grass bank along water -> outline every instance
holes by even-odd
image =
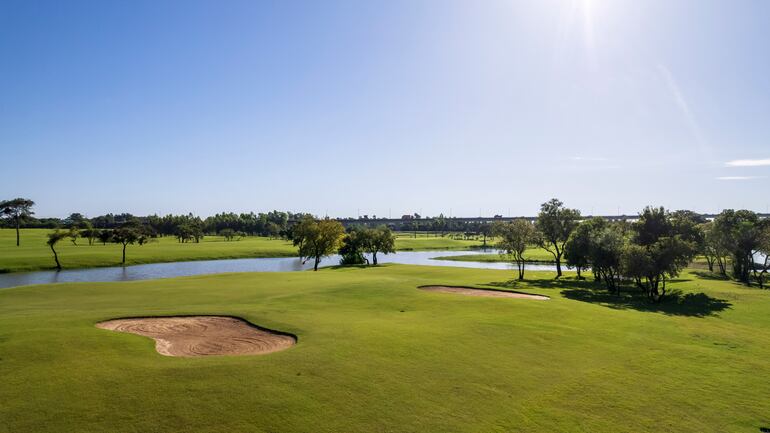
[[[233,272],[275,272],[298,271],[312,269],[313,265],[312,260],[304,263],[297,258],[279,257],[269,258],[205,260],[187,262],[157,263],[140,265],[78,269],[71,269],[60,271],[45,271],[23,272],[0,274],[0,288],[14,287],[23,285],[71,282],[100,282],[141,280]],[[380,257],[380,263],[417,264],[417,265],[463,267],[490,269],[510,269],[514,266],[510,263],[478,262],[462,262],[434,259],[436,255],[469,254],[462,251],[402,251],[394,254],[384,255]],[[341,257],[334,255],[324,258],[321,267],[338,266]],[[555,271],[554,265],[537,265],[528,265],[529,270]]]
[[[155,263],[200,260],[278,257],[295,257],[298,251],[290,241],[253,236],[227,242],[222,236],[207,236],[199,243],[179,243],[174,237],[162,237],[153,239],[145,245],[129,245],[127,251],[127,265]],[[50,249],[46,244],[46,237],[50,230],[44,229],[21,229],[21,246],[15,247],[15,231],[11,229],[0,229],[0,273],[51,269],[56,266]],[[76,245],[65,239],[56,246],[63,269],[73,269],[119,265],[121,260],[121,245],[108,243],[104,245],[98,242],[91,245],[84,239],[78,239]],[[467,249],[482,246],[481,241],[454,239],[447,237],[412,237],[402,234],[396,237],[396,250],[456,250]]]
[[[436,257],[436,260],[464,261],[469,262],[480,262],[493,263],[512,262],[512,257],[495,252],[494,246],[490,246],[487,251],[494,251],[483,254],[456,255],[443,257]],[[524,257],[528,263],[554,263],[554,255],[542,248],[533,246],[525,250]]]

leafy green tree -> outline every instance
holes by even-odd
[[[281,225],[280,227],[277,223],[270,221],[265,225],[265,232],[268,237],[272,238],[276,238],[280,235],[281,229]]]
[[[137,243],[144,244],[147,238],[140,228],[135,226],[132,224],[127,224],[112,231],[112,242],[117,243],[122,245],[122,264],[125,265],[126,259],[126,251],[127,245]]]
[[[194,241],[195,243],[199,243],[204,236],[203,231],[200,225],[193,222],[191,223],[183,223],[177,227],[175,233],[177,238],[180,243],[185,243],[190,241]]]
[[[80,235],[80,233],[77,228],[73,226],[69,228],[68,234],[73,246],[77,246],[77,240]]]
[[[89,246],[93,245],[94,240],[97,238],[99,231],[93,227],[93,225],[89,220],[85,220],[82,225],[83,229],[79,232],[79,236],[83,238],[87,239]]]
[[[632,278],[638,287],[643,290],[650,300],[658,302],[666,295],[666,280],[676,277],[683,268],[690,262],[697,252],[695,243],[687,239],[687,233],[678,231],[682,228],[677,226],[670,213],[663,208],[646,207],[640,215],[638,221],[633,224],[633,244],[626,247],[623,254],[622,261],[623,274],[627,277]]]
[[[703,223],[698,226],[703,235],[702,242],[697,245],[699,254],[703,256],[706,260],[709,272],[714,272],[714,267],[718,260],[717,251],[714,247],[710,239],[712,235],[711,233],[713,228],[713,222],[709,221]]]
[[[233,229],[229,228],[226,228],[219,231],[219,235],[223,237],[226,241],[231,241],[235,238],[236,234],[236,233]]]
[[[710,271],[714,272],[714,264],[718,264],[719,274],[727,276],[727,258],[729,254],[729,233],[724,232],[722,225],[715,221],[710,221],[702,225],[702,229],[704,234],[704,242],[702,254],[706,257],[707,262]]]
[[[367,229],[367,238],[365,244],[365,251],[372,254],[372,264],[376,266],[378,263],[377,256],[378,252],[386,255],[390,253],[395,253],[395,236],[387,226],[383,225],[375,229]]]
[[[564,246],[564,256],[567,266],[576,268],[578,279],[582,279],[581,272],[589,267],[591,262],[591,255],[595,248],[595,243],[598,231],[606,226],[606,221],[598,217],[593,217],[580,224],[573,230]]]
[[[734,278],[746,284],[751,284],[750,278],[754,263],[753,253],[757,250],[760,236],[759,219],[753,211],[728,209],[721,212],[714,220],[714,226],[721,248],[729,252],[732,265]]]
[[[20,246],[20,225],[21,221],[32,216],[35,213],[31,210],[35,203],[32,200],[23,198],[15,198],[17,199],[8,200],[0,202],[0,216],[13,220],[16,231],[16,247]]]
[[[60,264],[57,252],[55,248],[56,244],[63,239],[70,236],[70,232],[59,231],[57,228],[54,232],[49,233],[46,243],[50,248],[53,253],[56,266],[57,270],[61,270],[62,268],[61,264]]]
[[[628,243],[625,227],[620,223],[611,223],[601,219],[605,223],[596,225],[590,251],[590,260],[593,272],[596,280],[603,281],[606,287],[610,292],[619,293],[622,278],[621,273],[621,260],[624,249]],[[594,220],[590,222],[598,222]]]
[[[526,261],[524,257],[524,253],[531,242],[533,241],[535,230],[532,224],[528,221],[524,219],[516,219],[507,223],[498,222],[494,224],[493,233],[498,239],[497,247],[501,252],[501,254],[506,254],[513,259],[517,267],[519,281],[524,279]]]
[[[603,282],[609,292],[619,293],[622,279],[620,266],[623,251],[628,242],[625,225],[620,222],[611,222],[599,217],[593,217],[584,221],[573,231],[565,245],[564,256],[569,266],[575,267],[579,270],[591,266],[595,281]]]
[[[306,217],[294,228],[293,235],[293,244],[298,247],[298,252],[300,259],[304,262],[311,258],[314,259],[314,271],[318,271],[317,270],[322,258],[334,254],[338,249],[341,241],[345,233],[345,229],[339,221],[327,219],[316,221],[311,217]]]
[[[341,257],[340,264],[343,265],[360,265],[368,262],[364,255],[365,244],[369,241],[368,236],[368,229],[362,229],[357,227],[353,227],[348,231],[343,240],[339,252]]]
[[[487,247],[487,238],[490,234],[492,230],[492,224],[482,223],[479,227],[479,232],[483,237],[483,247]]]
[[[72,227],[77,228],[82,227],[87,220],[85,216],[79,213],[72,213],[63,221],[66,226],[72,228]]]
[[[561,260],[565,245],[571,233],[579,223],[580,217],[580,212],[575,209],[565,208],[560,200],[554,198],[547,202],[542,204],[536,222],[536,226],[538,233],[538,244],[552,254],[556,263],[557,269],[557,278],[562,277]]]
[[[762,262],[756,263],[753,267],[755,278],[759,284],[760,288],[764,288],[764,281],[768,272],[770,269],[770,220],[766,219],[761,222],[760,232],[758,236],[757,249],[755,255],[761,255],[764,257]]]
[[[96,236],[99,241],[104,245],[112,240],[112,230],[110,229],[100,229],[102,230],[98,230],[98,232]]]

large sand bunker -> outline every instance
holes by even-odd
[[[422,286],[418,289],[435,292],[452,293],[470,296],[489,297],[512,298],[538,300],[549,300],[550,298],[546,296],[492,289],[484,289],[464,287],[448,286]]]
[[[152,338],[156,341],[156,349],[161,355],[172,356],[191,357],[215,355],[254,355],[270,353],[286,349],[296,344],[296,337],[260,328],[240,319],[222,316],[179,316],[177,317],[155,317],[118,319],[101,322],[95,325],[99,328],[135,334]]]

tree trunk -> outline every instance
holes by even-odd
[[[16,245],[17,247],[20,246],[20,223],[19,218],[16,218],[16,226],[15,224],[16,232]]]
[[[61,270],[61,267],[60,262],[59,262],[57,253],[53,245],[51,245],[51,249],[54,255],[54,257],[56,265],[57,270]]]
[[[316,271],[318,270],[318,266],[320,262],[320,256],[316,256],[314,260],[314,271]]]
[[[377,251],[374,251],[372,254],[372,262],[375,267],[378,263],[377,258]]]
[[[125,243],[123,244],[122,255],[122,264],[125,265],[126,257],[126,250],[127,244]]]
[[[562,252],[556,242],[552,242],[553,248],[554,246],[554,250],[552,253],[556,261],[557,273],[556,279],[560,278],[562,275],[561,264],[561,260]]]

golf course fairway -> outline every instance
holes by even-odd
[[[162,431],[229,432],[566,432],[758,432],[770,423],[770,292],[688,271],[668,286],[675,293],[657,305],[629,295],[613,296],[569,274],[559,282],[551,272],[528,272],[526,282],[512,282],[513,272],[399,265],[372,267],[330,268],[315,272],[228,274],[118,283],[80,283],[19,287],[0,291],[0,432],[139,432]],[[295,346],[260,356],[175,357],[158,354],[153,338],[98,328],[96,323],[119,318],[198,315],[234,317],[298,337]],[[548,301],[468,296],[418,290],[427,285],[507,289],[550,297]]]

